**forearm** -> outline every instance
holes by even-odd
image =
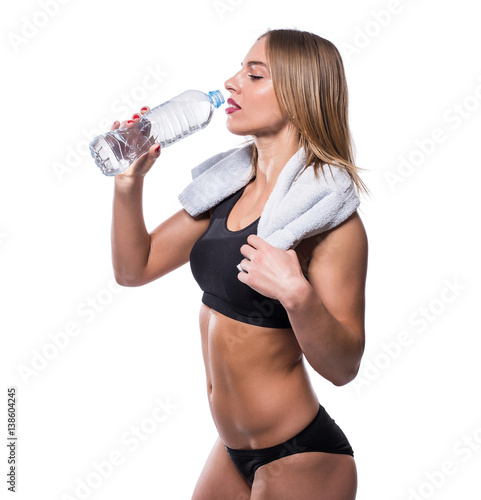
[[[310,365],[321,375],[336,385],[343,385],[351,381],[357,373],[363,352],[364,347],[359,333],[349,326],[339,321],[329,312],[307,280],[303,279],[299,281],[282,302],[288,314],[294,332],[301,348]]]
[[[118,282],[125,286],[135,286],[146,267],[150,250],[150,236],[145,225],[142,205],[143,183],[143,177],[137,178],[116,178],[115,183],[113,205],[113,213],[111,234],[112,254],[112,259],[115,276]]]

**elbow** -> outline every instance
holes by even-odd
[[[355,366],[341,374],[337,374],[337,376],[330,379],[330,382],[334,385],[339,387],[346,385],[355,379],[359,371],[360,367],[360,359]]]
[[[326,366],[312,363],[310,359],[306,355],[306,359],[314,370],[320,375],[337,387],[343,386],[354,380],[358,373],[360,368],[360,358],[359,361],[344,364],[339,362],[335,365],[331,365],[328,370]],[[340,370],[339,365],[343,364],[344,365]]]
[[[358,350],[355,354],[353,353],[351,360],[346,367],[343,373],[336,374],[336,378],[329,380],[336,386],[341,386],[345,385],[349,383],[355,379],[359,371],[362,357],[364,352],[364,341],[362,341]]]
[[[114,277],[117,284],[124,287],[136,287],[141,286],[145,283],[138,278],[138,277],[126,274],[126,273],[119,272],[114,270]]]
[[[330,372],[328,372],[324,369],[319,369],[314,366],[310,363],[316,372],[334,385],[338,387],[343,386],[354,380],[358,372],[359,368],[358,366],[355,370],[347,371],[349,370],[344,370],[341,372],[338,370],[333,370]]]
[[[346,385],[349,383],[354,380],[357,375],[359,369],[355,369],[357,370],[344,374],[343,376],[336,378],[331,378],[331,383],[336,386],[339,387]]]
[[[346,385],[351,381],[347,379],[331,379],[330,381],[334,386],[339,387]]]
[[[118,285],[125,287],[132,287],[137,286],[131,281],[129,281],[123,278],[116,275],[115,276],[115,280]]]

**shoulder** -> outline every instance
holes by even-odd
[[[368,245],[367,233],[357,210],[344,221],[332,229],[305,239],[301,241],[296,249],[302,256],[304,260],[313,261],[339,260],[363,262],[367,259]]]

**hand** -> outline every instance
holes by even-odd
[[[253,234],[248,236],[247,240],[247,244],[243,245],[240,250],[245,259],[240,262],[240,267],[244,270],[238,274],[238,279],[266,297],[279,300],[282,304],[296,288],[300,280],[305,280],[296,252],[292,249],[285,251],[277,248],[271,245],[257,235]]]
[[[116,176],[119,178],[134,178],[143,177],[146,175],[160,155],[160,144],[155,143],[151,146],[148,151],[140,156],[124,171]],[[125,127],[131,127],[140,121],[142,115],[148,112],[150,108],[146,106],[140,110],[140,113],[135,113],[132,117],[132,119],[121,122],[115,121],[110,130],[116,130]]]

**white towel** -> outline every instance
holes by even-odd
[[[357,208],[360,202],[349,174],[344,170],[333,165],[324,166],[324,175],[319,171],[317,179],[311,166],[300,173],[305,165],[305,152],[301,148],[292,157],[281,171],[275,186],[266,203],[259,221],[257,234],[272,245],[284,250],[295,247],[302,239],[321,233],[335,227],[348,218]],[[218,154],[206,160],[192,170],[193,181],[179,194],[179,200],[186,211],[194,217],[215,206],[230,195],[238,191],[250,181],[250,156],[251,144]]]

